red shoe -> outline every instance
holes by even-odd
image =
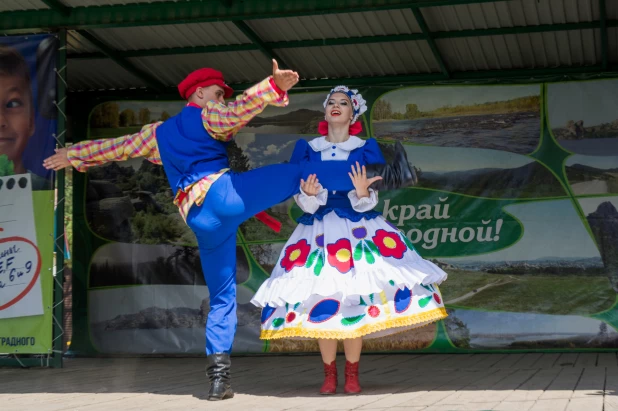
[[[344,394],[357,394],[362,391],[359,382],[359,372],[358,370],[359,366],[359,362],[353,363],[346,361],[345,370],[345,377]]]
[[[337,373],[337,369],[335,361],[330,364],[324,364],[324,371],[325,375],[324,382],[320,390],[320,394],[325,395],[330,395],[335,394],[338,382]]]

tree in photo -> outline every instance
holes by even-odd
[[[120,115],[119,110],[119,105],[114,102],[107,102],[97,106],[93,111],[90,118],[90,123],[92,128],[119,128],[119,119]]]
[[[131,109],[124,109],[120,114],[119,122],[121,127],[129,127],[135,124],[136,124],[136,116],[135,112]]]
[[[449,316],[444,320],[444,324],[446,328],[449,337],[458,348],[471,348],[470,344],[471,338],[470,331],[466,323],[465,323],[455,315],[455,311],[448,309],[447,310]]]
[[[393,118],[391,103],[383,99],[378,99],[375,104],[372,113],[372,119],[377,121],[389,119]]]
[[[141,108],[139,112],[139,122],[141,125],[145,125],[150,123],[151,121],[151,113],[149,109],[147,108]]]
[[[170,115],[167,111],[163,111],[161,115],[160,121],[164,121],[168,120],[171,116]]]
[[[417,104],[406,104],[406,109],[405,118],[408,119],[413,119],[417,118],[421,116],[421,113],[418,108]]]
[[[232,140],[227,148],[228,155],[231,169],[236,172],[242,172],[250,170],[250,165],[249,158],[245,155],[240,147]]]

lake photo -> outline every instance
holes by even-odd
[[[386,94],[375,103],[371,116],[374,137],[432,146],[485,148],[523,154],[529,154],[535,150],[540,141],[540,86],[511,86],[477,87],[460,87],[405,88]]]

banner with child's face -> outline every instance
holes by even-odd
[[[0,353],[49,353],[52,348],[52,328],[54,208],[54,194],[52,182],[52,173],[42,167],[43,159],[53,154],[56,142],[57,127],[56,92],[56,61],[58,42],[56,36],[46,35],[23,37],[0,37]]]
[[[373,88],[361,91],[371,108],[365,115],[363,137],[376,137],[387,159],[393,157],[393,141],[402,141],[420,179],[417,187],[381,193],[378,208],[385,218],[401,229],[423,257],[441,266],[450,276],[440,287],[450,316],[445,321],[380,339],[364,341],[366,351],[401,351],[416,350],[450,352],[482,350],[593,349],[618,347],[618,311],[615,307],[618,279],[618,143],[618,79],[594,82],[495,86]],[[86,289],[88,305],[75,308],[87,314],[88,334],[74,335],[72,348],[80,352],[130,353],[202,353],[209,294],[203,279],[195,238],[177,214],[162,167],[138,159],[90,170],[87,174],[83,228],[89,230],[91,242],[79,253],[88,273]],[[234,350],[238,352],[302,352],[319,350],[316,341],[259,341],[260,311],[248,301],[274,268],[301,212],[291,199],[266,211],[283,223],[279,234],[253,218],[242,224],[237,237],[238,330]],[[247,126],[228,148],[233,169],[240,171],[289,160],[296,139],[317,137],[317,125],[323,118],[324,93],[291,95],[289,108],[268,108]],[[145,123],[175,115],[183,103],[113,102],[97,106],[91,115],[90,138],[111,137],[133,132]]]

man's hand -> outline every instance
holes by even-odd
[[[51,156],[44,160],[43,165],[47,170],[51,169],[56,171],[67,167],[72,166],[68,159],[68,148],[62,148],[60,149],[55,149],[55,154]]]
[[[290,70],[279,70],[277,61],[273,58],[273,78],[276,85],[283,91],[287,91],[293,87],[299,80],[299,76],[297,72]]]

